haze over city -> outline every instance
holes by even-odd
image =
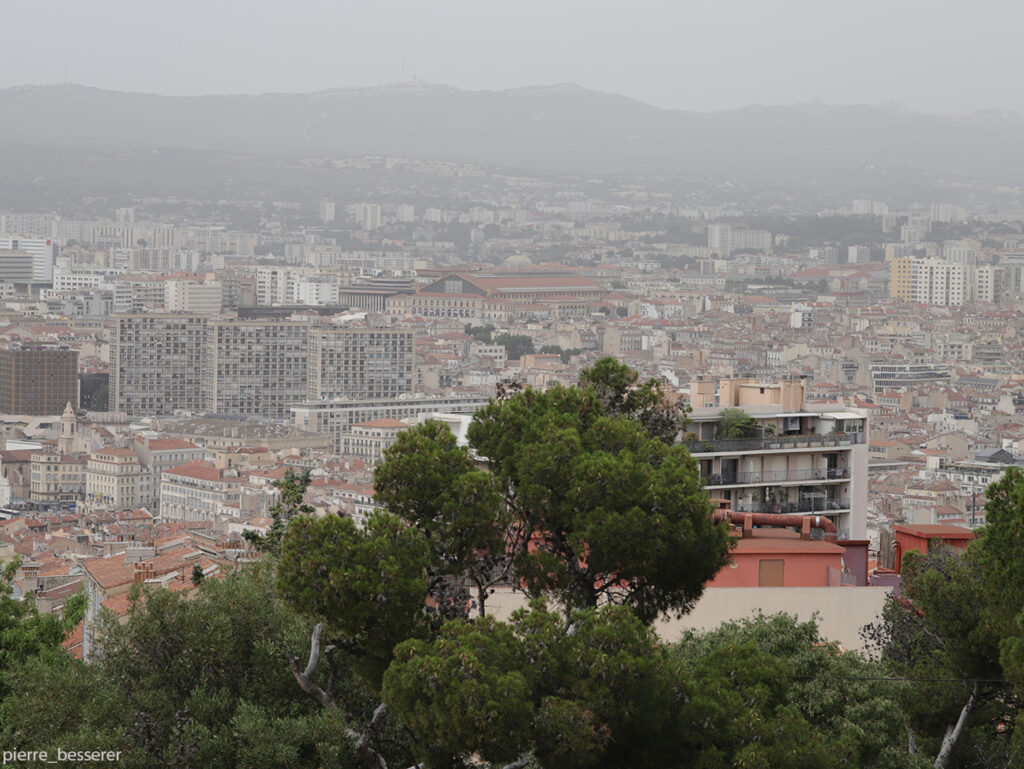
[[[916,111],[955,115],[986,109],[1023,109],[1024,104],[1018,31],[1024,22],[1021,5],[1000,0],[826,3],[809,0],[670,3],[648,0],[626,4],[603,1],[484,3],[461,0],[439,3],[392,0],[370,3],[326,3],[304,0],[291,3],[187,0],[174,3],[137,3],[115,0],[36,2],[13,0],[5,4],[5,24],[13,33],[0,53],[0,87],[68,81],[108,89],[176,95],[296,92],[378,85],[415,79],[473,90],[496,90],[571,82],[590,89],[629,96],[663,108],[708,111],[758,104],[796,104],[818,99],[829,104],[903,104]],[[39,47],[39,34],[45,34],[45,51]]]

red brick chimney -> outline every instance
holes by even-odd
[[[137,584],[141,584],[154,577],[154,567],[152,562],[142,562],[134,564],[133,575],[133,582]]]

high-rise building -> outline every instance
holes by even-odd
[[[415,206],[408,204],[402,204],[397,207],[397,220],[401,223],[411,223],[415,221]]]
[[[913,294],[912,289],[913,267],[914,259],[909,256],[895,258],[890,261],[890,274],[889,297],[908,302],[912,301]]]
[[[68,403],[77,409],[78,399],[78,352],[65,349],[42,348],[38,349],[12,349],[0,350],[0,412],[15,415],[58,415],[63,413]]]
[[[311,401],[344,397],[358,399],[392,398],[412,391],[415,380],[413,345],[414,337],[411,331],[376,328],[314,328],[310,330],[309,383],[307,398]]]
[[[305,399],[308,379],[309,325],[304,322],[269,320],[210,320],[203,358],[203,410],[209,413],[283,418],[289,415],[288,406]]]
[[[32,255],[32,282],[39,283],[51,283],[55,261],[55,252],[52,240],[45,238],[35,238],[15,236],[0,236],[0,251],[4,250],[26,252]]]
[[[932,203],[930,213],[930,218],[934,221],[945,223],[958,224],[966,221],[966,209],[964,208],[945,203]]]
[[[970,269],[961,264],[953,264],[937,259],[914,259],[912,263],[912,274],[911,301],[921,304],[944,306],[962,306],[969,300],[968,273]]]
[[[222,319],[212,316],[175,314],[117,315],[111,338],[111,398],[115,408],[131,415],[169,414],[177,410],[202,411],[210,413],[281,418],[289,416],[289,406],[312,399],[337,398],[393,398],[411,391],[414,384],[413,331],[355,327],[333,328],[305,321],[266,319]]]
[[[35,257],[27,251],[16,249],[6,249],[0,248],[0,281],[7,283],[33,283]]]
[[[294,270],[284,267],[261,266],[257,269],[256,286],[256,302],[258,306],[284,306],[294,304],[295,287],[298,275]]]
[[[335,221],[335,201],[323,200],[319,204],[319,217],[322,223],[326,224]]]
[[[381,206],[378,204],[368,204],[361,204],[360,211],[360,219],[362,229],[370,231],[380,228],[381,224]]]
[[[850,264],[862,264],[870,261],[870,248],[866,246],[849,246],[847,250],[847,262]]]
[[[740,250],[770,251],[772,247],[772,235],[769,231],[735,228],[727,224],[712,224],[707,227],[709,249],[723,257],[728,257],[733,251]]]
[[[192,315],[147,313],[115,316],[110,339],[111,351],[110,408],[135,416],[169,414],[177,410],[199,411],[202,406],[201,392],[203,355],[207,321],[204,317]]]

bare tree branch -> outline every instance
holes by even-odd
[[[320,640],[323,628],[322,623],[318,623],[312,632],[309,658],[304,672],[299,670],[297,658],[289,657],[289,665],[300,687],[326,709],[335,707],[333,696],[314,683],[312,679],[320,660],[321,655]]]
[[[375,710],[369,724],[361,734],[350,728],[345,730],[345,736],[355,741],[354,749],[357,755],[369,769],[389,769],[386,760],[375,750],[368,746],[387,710],[386,704],[380,703]]]
[[[300,687],[309,694],[324,708],[335,708],[336,704],[331,693],[322,689],[312,681],[321,658],[321,637],[323,630],[323,624],[318,622],[312,633],[309,658],[305,669],[300,671],[296,657],[289,657],[290,668]],[[375,710],[369,724],[361,733],[354,728],[346,728],[343,735],[353,742],[356,755],[368,769],[388,769],[387,763],[383,756],[370,747],[370,743],[387,711],[387,706],[381,702]],[[333,682],[333,669],[331,678]]]
[[[972,709],[975,703],[978,691],[978,683],[975,682],[971,693],[961,712],[955,725],[951,725],[947,730],[942,742],[941,748],[934,764],[935,769],[946,769],[954,747],[961,734]]]

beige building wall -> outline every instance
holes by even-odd
[[[820,636],[827,641],[837,641],[849,650],[863,650],[865,646],[860,634],[861,627],[878,620],[891,587],[753,587],[749,588],[708,588],[692,612],[679,619],[662,618],[654,625],[658,634],[665,642],[677,642],[685,630],[713,630],[723,622],[753,617],[759,610],[767,615],[782,612],[794,615],[801,621],[812,620],[816,613]],[[528,606],[525,596],[507,589],[500,589],[487,599],[488,614],[506,621],[514,610]]]

